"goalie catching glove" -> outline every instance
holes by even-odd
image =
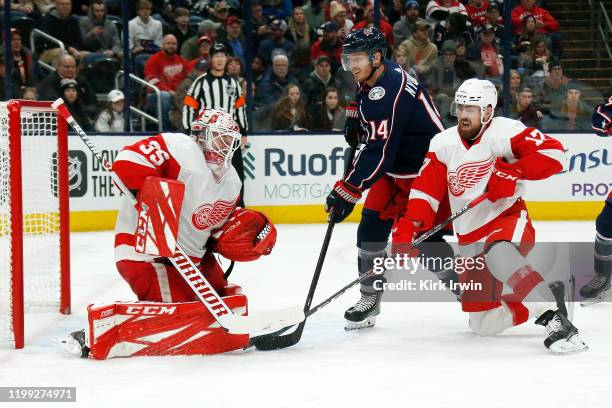
[[[230,260],[240,262],[246,262],[256,260],[261,256],[270,254],[275,244],[277,235],[276,228],[265,214],[257,211],[240,208],[236,208],[226,223],[212,236],[212,250]]]

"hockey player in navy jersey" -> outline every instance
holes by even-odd
[[[594,302],[602,301],[605,296],[605,292],[609,290],[611,286],[612,262],[612,192],[608,195],[603,209],[597,218],[596,223],[595,254],[594,264],[595,274],[593,278],[579,290],[581,294],[584,298],[590,299]],[[592,119],[592,125],[593,129],[599,136],[606,137],[612,137],[612,97],[610,97],[607,103],[601,104],[594,109]]]
[[[347,123],[345,129],[345,137],[350,145],[364,144],[357,154],[344,178],[336,182],[326,201],[326,211],[334,210],[334,221],[341,222],[350,214],[364,191],[369,189],[357,233],[358,269],[361,275],[372,268],[374,258],[385,256],[385,248],[395,218],[405,209],[412,182],[419,170],[429,146],[430,139],[444,129],[437,112],[428,96],[416,79],[407,74],[399,65],[384,58],[388,46],[384,37],[376,28],[370,27],[352,32],[346,36],[343,46],[342,57],[343,68],[353,74],[358,86],[356,102],[347,112]],[[376,278],[362,282],[360,300],[345,312],[346,330],[373,326],[380,311],[381,291],[374,290]],[[444,241],[439,235],[437,240]]]

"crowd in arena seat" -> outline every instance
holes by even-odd
[[[236,0],[139,0],[130,4],[132,15],[128,24],[131,71],[160,89],[163,127],[169,130],[184,130],[180,115],[184,97],[191,83],[209,69],[209,52],[214,43],[223,41],[233,53],[227,64],[227,72],[241,84],[244,93],[247,88],[246,73],[247,51],[251,52],[252,89],[250,130],[263,131],[334,131],[343,129],[344,108],[356,95],[352,75],[341,68],[341,45],[348,32],[373,24],[375,12],[373,0],[252,0],[250,14],[244,15],[242,3]],[[157,95],[136,85],[131,96],[114,89],[114,74],[123,64],[121,2],[117,0],[10,0],[14,25],[11,45],[13,65],[6,73],[2,49],[1,79],[8,75],[13,79],[17,97],[50,100],[63,97],[87,130],[116,131],[124,126],[120,113],[126,99],[155,116],[157,107]],[[427,87],[446,127],[457,123],[450,108],[455,91],[463,80],[474,77],[490,79],[500,90],[499,110],[502,109],[504,23],[499,2],[489,0],[382,0],[380,12],[380,29],[389,44],[387,58],[396,62]],[[589,130],[588,117],[591,108],[583,99],[582,85],[564,75],[559,21],[536,0],[514,0],[511,17],[512,27],[510,68],[510,115],[530,125],[551,129]],[[62,41],[67,49],[63,55],[56,42],[38,36],[35,49],[29,49],[29,32],[23,32],[23,19],[32,20],[32,26]],[[251,32],[246,32],[245,18],[251,19]],[[247,50],[247,35],[252,39],[251,48]],[[44,63],[53,66],[55,71],[44,69]]]

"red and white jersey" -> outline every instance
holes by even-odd
[[[235,207],[240,192],[241,182],[234,168],[230,167],[221,180],[217,181],[206,163],[200,147],[191,137],[180,133],[163,133],[142,140],[123,149],[118,155],[113,165],[113,169],[130,190],[139,190],[147,176],[156,176],[180,181],[185,184],[185,192],[180,215],[178,241],[188,255],[198,260],[203,257],[206,251],[205,246],[212,232],[224,224]],[[134,247],[138,216],[136,208],[126,199],[120,209],[115,230],[115,260],[133,260],[152,261],[153,256],[136,253]]]
[[[470,145],[460,137],[457,126],[452,127],[436,135],[432,140],[423,165],[416,180],[413,184],[408,205],[407,218],[422,222],[426,228],[430,227],[440,202],[447,191],[452,213],[457,211],[485,192],[490,177],[497,158],[501,157],[520,168],[523,178],[529,180],[537,180],[544,179],[562,170],[565,160],[564,149],[560,142],[545,135],[535,128],[528,128],[518,121],[501,117],[497,117],[492,119],[479,139]],[[525,187],[524,180],[519,180],[514,196],[493,202],[485,200],[455,221],[453,225],[461,243],[463,236],[484,227],[516,203],[524,195]]]

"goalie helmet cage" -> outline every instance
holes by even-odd
[[[15,348],[24,348],[24,310],[45,307],[58,307],[61,314],[70,314],[69,224],[69,172],[67,124],[51,106],[50,102],[12,100],[8,102],[0,102],[0,342],[13,341]],[[79,171],[75,162],[73,170]]]

